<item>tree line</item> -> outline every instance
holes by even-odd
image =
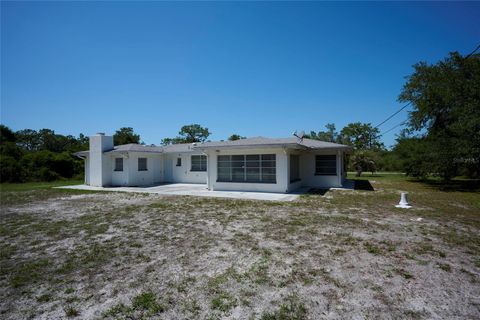
[[[89,141],[87,136],[81,134],[77,137],[70,135],[61,135],[50,129],[33,130],[29,129],[20,130],[15,132],[1,123],[0,128],[0,182],[9,182],[46,181],[74,178],[83,179],[84,165],[84,161],[73,155],[73,153],[89,149]],[[114,145],[133,143],[140,143],[140,136],[134,132],[132,128],[126,128],[118,129],[114,136]]]
[[[398,98],[399,102],[408,103],[412,109],[409,113],[406,126],[398,136],[392,149],[388,150],[381,141],[380,130],[369,123],[354,122],[337,131],[335,125],[330,123],[325,126],[325,130],[311,131],[304,136],[307,138],[350,145],[355,149],[349,160],[349,169],[356,171],[358,175],[365,171],[401,171],[412,177],[423,178],[437,175],[446,181],[460,175],[470,178],[480,178],[480,53],[463,56],[457,52],[452,52],[444,59],[435,64],[419,63],[414,65],[414,72],[409,76]],[[88,149],[88,138],[82,134],[77,137],[58,134],[50,129],[33,130],[29,129],[14,131],[4,125],[0,125],[0,182],[47,181],[63,178],[83,177],[83,161],[73,156],[74,152]],[[189,143],[206,141],[211,134],[210,130],[198,124],[183,125],[176,137],[162,139],[161,144]],[[123,127],[114,133],[114,144],[142,143],[140,136],[130,127]],[[236,140],[246,138],[238,134],[232,134],[227,140]]]

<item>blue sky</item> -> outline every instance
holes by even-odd
[[[396,100],[407,75],[412,72],[412,65],[421,60],[433,63],[444,57],[451,51],[471,52],[480,40],[480,3],[345,3],[254,2],[242,3],[87,2],[55,2],[51,3],[1,2],[1,122],[15,130],[49,128],[63,134],[91,134],[98,132],[112,133],[120,127],[129,126],[135,129],[146,143],[159,143],[162,138],[175,136],[183,124],[198,123],[212,130],[211,140],[224,139],[233,133],[249,136],[287,137],[295,130],[323,130],[326,123],[335,123],[338,129],[350,122],[370,122],[376,125],[402,106]],[[385,131],[405,120],[408,114],[404,111],[379,128]],[[391,145],[400,128],[384,136],[385,144]]]

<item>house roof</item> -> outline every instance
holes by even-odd
[[[129,144],[114,146],[112,150],[105,151],[105,153],[126,153],[130,152],[155,153],[178,153],[189,152],[194,151],[193,144],[189,143],[183,144],[175,144],[163,146],[149,145],[133,144]],[[83,156],[87,156],[89,153],[88,149],[87,151],[82,151],[74,153],[74,155],[82,157]]]
[[[146,152],[157,153],[161,153],[163,152],[163,148],[159,146],[151,145],[131,144],[124,144],[126,145],[122,145],[114,146],[113,150],[107,151],[107,153],[128,152]]]
[[[325,149],[343,150],[348,151],[352,150],[351,146],[309,139],[300,139],[295,137],[287,138],[269,138],[258,136],[260,137],[255,137],[231,141],[217,141],[198,143],[175,144],[163,146],[132,144],[128,144],[115,146],[112,150],[106,151],[106,153],[142,152],[153,153],[179,153],[188,152],[205,149],[221,149],[257,147],[281,147],[308,150]],[[74,154],[77,156],[87,156],[90,151],[81,151]]]
[[[163,148],[159,146],[149,145],[150,146],[138,144],[124,144],[126,145],[122,145],[114,146],[112,150],[105,151],[105,153],[111,153],[140,152],[157,153],[161,153],[163,152]],[[79,156],[87,156],[89,153],[88,149],[87,151],[82,151],[74,153],[74,155]]]
[[[345,145],[309,139],[300,139],[295,137],[287,138],[268,138],[259,136],[251,138],[243,139],[232,141],[221,141],[198,143],[194,148],[206,149],[213,148],[217,149],[224,148],[234,148],[257,147],[287,147],[306,150],[311,149],[328,149],[351,150],[351,147]]]

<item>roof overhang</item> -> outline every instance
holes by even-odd
[[[198,145],[193,147],[193,149],[202,150],[216,150],[237,149],[256,149],[269,148],[290,149],[308,150],[308,147],[297,144],[252,144],[250,145],[223,145],[225,146],[220,145],[206,146]]]

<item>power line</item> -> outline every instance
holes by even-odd
[[[409,106],[412,102],[409,102],[397,111],[382,122],[376,126],[374,127],[377,128],[392,118],[404,109]]]
[[[379,135],[378,137],[380,137],[393,130],[400,126],[401,126],[407,123],[408,120],[406,120],[398,124],[386,131]]]
[[[480,49],[480,43],[471,53],[466,56],[465,55],[465,59],[469,58],[471,56],[477,51]]]

